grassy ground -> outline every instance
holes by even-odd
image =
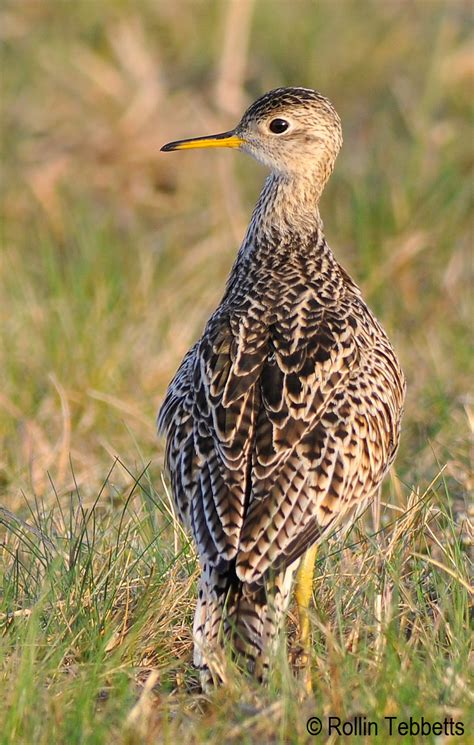
[[[472,92],[471,8],[469,2],[323,1],[247,1],[83,0],[4,1],[0,17],[2,43],[2,242],[0,258],[0,517],[2,585],[0,619],[1,743],[337,742],[327,734],[327,716],[364,716],[379,723],[379,742],[387,741],[384,717],[463,721],[466,734],[472,706],[468,678],[469,445],[474,416],[468,395],[470,318],[469,275],[472,134],[469,109]],[[191,626],[196,583],[196,556],[176,522],[162,473],[162,448],[155,436],[154,417],[171,375],[219,299],[264,172],[237,153],[159,154],[165,141],[229,128],[253,96],[283,83],[316,86],[332,99],[344,122],[345,144],[321,208],[329,241],[338,257],[358,281],[398,349],[410,385],[402,441],[395,469],[384,490],[379,512],[360,521],[342,546],[330,543],[320,555],[314,589],[312,676],[315,696],[298,703],[301,686],[290,671],[283,646],[268,688],[261,690],[233,670],[226,686],[207,699],[199,694],[191,662]],[[305,729],[309,715],[323,718],[323,736],[311,737]],[[390,742],[419,742],[418,736],[398,734]],[[291,645],[294,633],[293,609],[287,622]],[[468,734],[441,741],[468,742]]]

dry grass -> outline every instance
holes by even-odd
[[[250,742],[306,742],[306,717],[321,714],[466,718],[471,704],[466,668],[469,653],[467,552],[471,543],[467,495],[472,487],[470,451],[474,418],[470,394],[471,276],[472,224],[469,219],[472,155],[470,122],[473,74],[469,2],[298,1],[297,5],[283,0],[180,0],[179,4],[141,0],[66,3],[4,2],[0,19],[3,61],[0,316],[0,486],[2,538],[2,699],[5,742]],[[344,119],[345,145],[322,206],[329,242],[354,276],[394,340],[408,378],[409,392],[401,451],[377,512],[359,524],[342,546],[332,543],[320,558],[315,589],[313,672],[315,697],[295,706],[300,689],[282,647],[269,688],[260,691],[229,665],[229,684],[209,701],[196,692],[190,633],[196,577],[195,555],[177,523],[161,473],[162,455],[153,420],[171,374],[218,301],[263,175],[259,167],[232,153],[158,154],[167,139],[228,129],[254,95],[280,84],[311,85],[327,93]],[[289,613],[290,645],[295,620]]]

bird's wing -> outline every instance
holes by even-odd
[[[272,330],[270,344],[272,351],[262,369],[260,384],[262,402],[256,422],[251,471],[251,500],[242,530],[237,561],[237,574],[244,581],[257,582],[271,566],[276,569],[289,564],[303,554],[307,547],[318,540],[373,493],[379,484],[396,450],[403,393],[399,379],[400,372],[389,343],[362,301],[353,297],[348,305],[341,302],[332,310],[320,307],[316,296],[308,294],[289,316],[280,316]]]
[[[172,482],[173,491],[181,519],[192,530],[200,555],[213,565],[232,559],[237,554],[247,499],[253,434],[258,406],[258,380],[268,352],[268,328],[264,323],[243,313],[231,314],[220,308],[209,321],[203,337],[187,355],[170,386],[159,416],[159,429],[168,436],[166,459]]]
[[[332,311],[322,307],[310,291],[290,310],[283,306],[272,323],[254,312],[231,312],[222,307],[212,316],[200,341],[190,350],[171,384],[160,413],[159,427],[167,436],[167,462],[181,519],[192,530],[200,555],[213,565],[236,558],[238,576],[248,582],[258,581],[270,567],[283,567],[300,555],[377,488],[396,449],[400,411],[394,393],[399,373],[390,344],[375,350],[381,331],[361,300],[347,308],[341,301]]]

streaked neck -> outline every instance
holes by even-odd
[[[292,177],[272,172],[267,178],[253,213],[247,236],[255,243],[259,243],[280,237],[286,243],[289,239],[298,237],[302,240],[318,232],[322,232],[323,226],[319,211],[319,200],[324,184],[319,183],[316,179],[299,177]]]

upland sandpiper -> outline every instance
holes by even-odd
[[[336,260],[325,239],[318,204],[342,143],[341,122],[329,100],[314,90],[295,87],[272,90],[250,106],[235,129],[222,134],[168,143],[161,149],[167,151],[209,147],[235,147],[254,156],[270,169],[230,276],[222,301],[209,320],[200,340],[189,350],[170,385],[159,415],[159,429],[167,437],[166,460],[179,517],[195,538],[201,570],[194,624],[194,658],[204,689],[219,678],[219,652],[227,640],[253,673],[264,677],[282,618],[287,608],[293,575],[300,566],[296,589],[302,646],[307,648],[309,637],[308,603],[310,599],[316,546],[338,526],[350,525],[376,493],[396,453],[405,391],[404,377],[394,351],[384,331],[363,300],[359,288]]]

